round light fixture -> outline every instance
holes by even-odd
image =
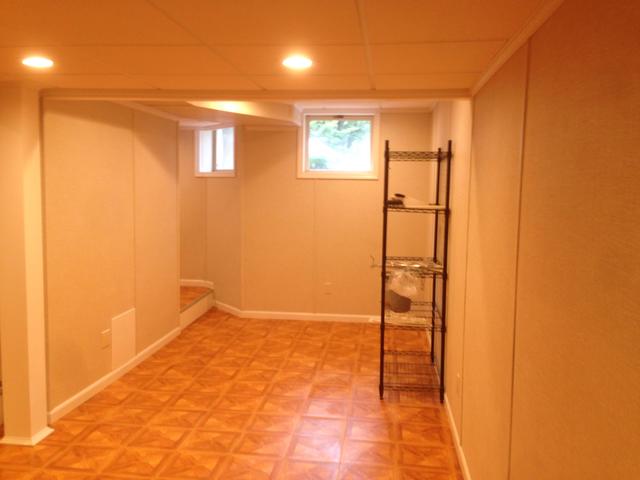
[[[37,56],[31,56],[23,59],[22,64],[28,67],[33,68],[40,69],[44,69],[52,67],[54,63],[51,59],[45,57]]]
[[[302,70],[310,68],[313,64],[312,60],[305,56],[296,54],[288,57],[283,60],[282,64],[286,67],[293,70]]]

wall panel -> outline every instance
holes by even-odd
[[[133,188],[132,112],[126,108],[103,102],[74,102],[46,101],[44,113],[44,165],[48,379],[50,408],[58,404],[107,373],[111,366],[110,349],[101,349],[99,332],[110,327],[112,317],[132,307],[134,303]]]
[[[246,145],[244,162],[242,229],[243,310],[254,310],[314,312],[313,280],[314,228],[313,199],[313,181],[296,179],[297,132],[293,129],[274,131],[245,131]]]
[[[179,306],[179,290],[178,199],[177,126],[175,122],[139,112],[134,112],[134,166],[135,188],[135,280],[137,328],[137,350],[142,350],[178,326]]]
[[[242,304],[242,268],[241,264],[242,234],[241,184],[244,166],[243,155],[244,148],[243,141],[243,132],[241,128],[236,128],[237,145],[235,150],[236,156],[236,177],[226,178],[206,178],[206,278],[213,282],[217,300],[226,304],[238,307]]]
[[[549,21],[532,38],[524,160],[516,335],[512,464],[511,478],[521,480],[640,478],[640,295],[640,165],[637,158],[640,147],[640,35],[640,3],[628,2],[566,1]]]
[[[467,281],[464,344],[464,379],[462,409],[462,443],[474,479],[507,479],[508,469],[511,410],[514,310],[521,165],[521,150],[526,81],[527,49],[522,47],[485,86],[474,99],[471,173],[470,184]]]
[[[194,173],[195,168],[194,155],[195,144],[194,131],[184,129],[179,132],[179,158],[180,224],[180,279],[206,280],[206,220],[207,216],[206,191],[207,179],[196,177]]]

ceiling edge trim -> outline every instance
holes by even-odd
[[[520,31],[508,41],[504,47],[493,58],[490,64],[470,91],[472,96],[475,96],[478,92],[493,76],[531,37],[555,12],[565,0],[550,0],[530,18]]]
[[[67,99],[126,101],[164,100],[177,100],[188,101],[211,100],[334,100],[351,99],[355,100],[406,99],[447,99],[470,98],[470,91],[466,89],[412,90],[344,90],[312,91],[295,90],[265,91],[245,91],[203,90],[198,91],[180,90],[165,91],[151,90],[114,90],[78,89],[46,89],[41,91],[42,96],[46,98]]]
[[[115,101],[112,103],[118,104],[127,108],[145,113],[162,118],[174,121],[179,123],[181,119],[180,117],[171,114],[154,108],[129,101]]]

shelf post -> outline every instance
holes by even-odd
[[[381,259],[381,300],[380,333],[380,368],[379,391],[379,395],[382,400],[384,394],[384,357],[385,335],[385,317],[386,289],[387,239],[388,195],[389,173],[389,161],[390,157],[389,148],[389,140],[385,140],[384,165],[383,212],[382,252]]]

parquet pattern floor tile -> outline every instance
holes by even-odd
[[[53,425],[55,432],[36,447],[0,446],[0,480],[118,480],[150,478],[160,480],[304,479],[333,480],[343,479],[392,480],[415,479],[462,480],[444,410],[433,394],[400,393],[380,402],[377,391],[378,327],[371,325],[340,323],[240,319],[213,309],[182,332],[175,340]]]

